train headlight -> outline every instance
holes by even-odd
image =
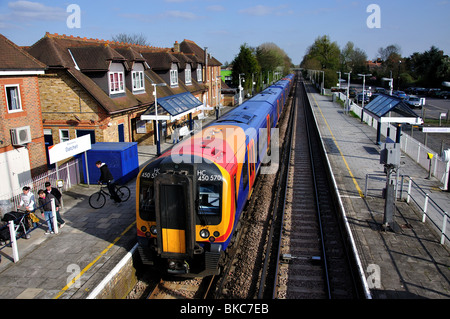
[[[150,228],[150,232],[154,235],[158,234],[157,233],[157,227],[154,225],[153,224]]]
[[[206,239],[210,236],[210,232],[206,229],[202,229],[200,232],[200,236],[205,239]]]

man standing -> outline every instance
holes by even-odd
[[[32,211],[34,210],[35,206],[35,202],[34,193],[33,195],[30,191],[30,187],[26,186],[23,187],[23,192],[21,195],[20,199],[19,207],[25,207],[26,210],[31,212]]]
[[[55,202],[56,210],[59,210],[59,203],[56,199],[52,194],[48,194],[42,190],[42,189],[38,191],[39,200],[39,204],[42,215],[42,216],[46,221],[48,226],[48,230],[44,233],[47,235],[50,234],[54,234],[53,219],[51,200],[55,198]]]
[[[59,204],[60,203],[61,203],[62,194],[61,193],[57,188],[52,187],[50,182],[46,182],[45,184],[46,190],[44,191],[48,194],[52,194],[55,197]],[[56,212],[57,221],[60,225],[60,228],[63,228],[65,226],[65,222],[62,218],[60,214],[60,210],[58,209]]]
[[[121,200],[117,194],[115,188],[114,178],[113,177],[107,165],[106,164],[101,162],[102,161],[98,161],[97,160],[96,165],[100,170],[101,174],[99,179],[99,183],[106,183],[112,199],[117,203],[121,203]]]

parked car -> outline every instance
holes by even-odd
[[[431,97],[435,97],[441,90],[442,89],[436,88],[430,88],[427,93],[427,96]]]
[[[436,97],[441,98],[447,99],[450,98],[450,91],[441,91],[437,93],[436,92]]]
[[[362,103],[363,99],[363,96],[364,96],[364,103],[369,103],[370,101],[369,97],[367,95],[363,95],[364,94],[362,93],[358,93],[355,98],[355,102],[358,103]]]
[[[395,91],[394,90],[393,95],[398,97],[402,99],[405,99],[406,97],[406,93],[402,91]]]
[[[351,87],[350,86],[349,93],[349,97],[352,98],[356,97],[357,92],[356,89],[357,88]]]
[[[422,87],[418,87],[417,89],[416,87],[415,94],[420,95],[426,95],[426,94],[428,90],[428,89]]]
[[[375,90],[375,93],[381,93],[386,94],[388,93],[386,89],[385,88],[381,88],[377,87]]]
[[[419,97],[412,95],[408,96],[403,100],[410,106],[410,107],[414,109],[415,108],[422,109],[421,99]]]

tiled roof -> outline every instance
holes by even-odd
[[[154,71],[171,69],[172,63],[177,63],[180,68],[185,68],[186,62],[195,63],[199,58],[192,54],[174,53],[171,48],[160,48],[93,39],[46,33],[44,37],[29,48],[29,53],[52,69],[64,69],[100,103],[108,113],[112,114],[148,105],[154,102],[152,83],[159,83],[164,82]],[[152,69],[146,69],[146,93],[135,95],[127,89],[125,96],[112,98],[88,76],[90,72],[107,72],[111,61],[123,63],[128,72],[134,63],[147,63]],[[181,83],[175,89],[169,86],[157,88],[158,96],[162,97],[187,92],[199,92],[205,90],[205,86],[193,80],[191,85],[187,86]]]
[[[180,45],[180,49],[182,53],[183,52],[187,54],[194,54],[200,63],[205,64],[205,51],[193,41],[185,39]],[[208,59],[208,65],[213,66],[220,66],[222,65],[218,60],[211,56],[209,56]]]
[[[4,71],[7,70],[37,70],[41,71],[46,69],[46,65],[36,59],[25,51],[9,40],[4,36],[0,34],[0,70]]]

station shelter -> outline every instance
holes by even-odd
[[[382,123],[393,123],[397,128],[396,143],[400,143],[401,133],[403,124],[418,125],[423,125],[423,119],[409,107],[410,106],[401,99],[393,96],[382,94],[380,94],[366,106],[363,111],[378,121],[377,130],[377,144],[381,144],[381,127]]]

